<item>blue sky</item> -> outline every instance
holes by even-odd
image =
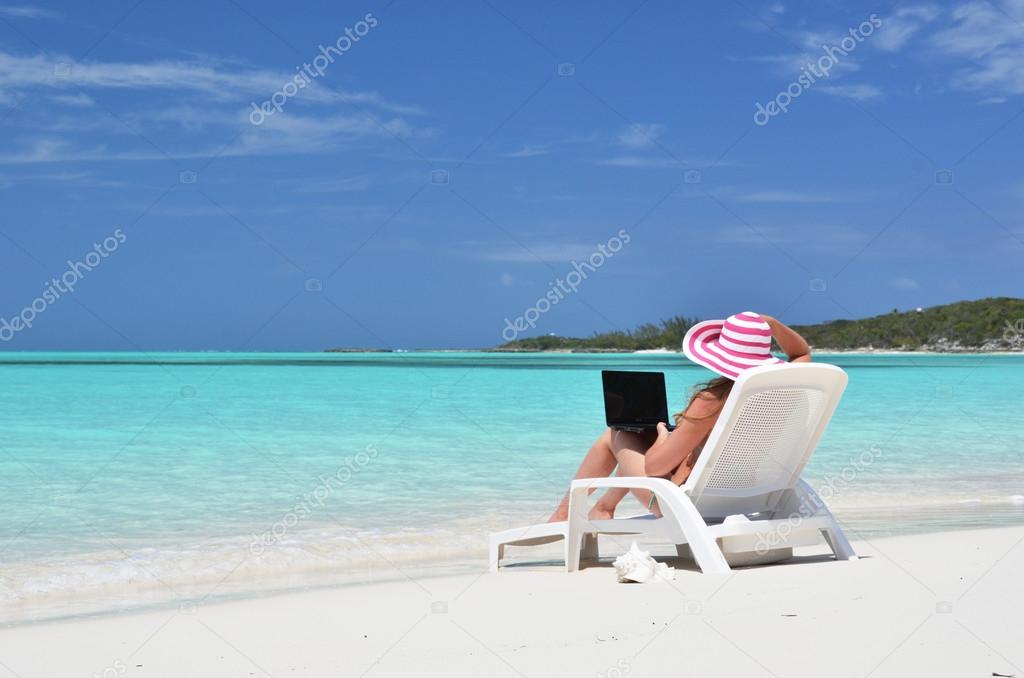
[[[1024,174],[1019,161],[1024,129],[1024,2],[1004,0],[947,3],[545,2],[348,3],[138,2],[15,4],[0,2],[0,316],[8,322],[36,302],[32,325],[10,333],[0,350],[317,350],[330,346],[415,348],[491,346],[500,343],[506,322],[539,308],[532,333],[583,335],[680,314],[713,318],[748,309],[807,323],[996,295],[1022,296]],[[537,301],[622,229],[630,240],[548,309]],[[46,288],[118,229],[125,241],[77,278],[73,291],[39,303]],[[250,113],[304,69],[309,77],[256,126]],[[827,77],[797,80],[845,37],[858,38],[845,55],[833,50]],[[757,125],[754,112],[790,88],[788,108]],[[333,63],[310,71],[323,46],[332,46]]]

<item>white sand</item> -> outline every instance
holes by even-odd
[[[1019,611],[1024,597],[1024,527],[910,536],[854,544],[864,558],[856,562],[836,562],[822,556],[823,548],[807,549],[789,563],[737,571],[722,578],[681,570],[673,584],[618,585],[608,564],[570,575],[544,568],[514,568],[498,573],[357,586],[206,605],[22,626],[0,630],[0,676],[144,676],[632,676],[684,675],[731,676],[1024,676],[1024,622]]]

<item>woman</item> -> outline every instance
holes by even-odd
[[[722,375],[696,388],[686,408],[674,416],[676,428],[670,435],[665,423],[659,423],[656,432],[642,434],[606,429],[592,446],[579,466],[575,479],[606,477],[618,468],[619,476],[648,476],[669,478],[679,486],[687,480],[730,392],[735,379],[745,370],[763,365],[784,362],[770,353],[772,338],[792,363],[810,361],[810,347],[799,334],[775,318],[751,312],[742,312],[726,319],[700,322],[688,331],[683,341],[683,349],[687,358]],[[629,490],[615,488],[607,490],[589,513],[591,519],[612,519],[616,507]],[[565,521],[568,516],[568,492],[548,521]],[[657,513],[651,492],[644,490],[632,490],[637,500]]]

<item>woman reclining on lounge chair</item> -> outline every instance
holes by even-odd
[[[773,337],[790,362],[810,361],[810,347],[800,335],[777,319],[751,312],[743,312],[722,320],[700,322],[688,331],[683,341],[684,354],[693,361],[721,375],[697,387],[686,408],[674,416],[677,429],[670,434],[665,423],[659,423],[656,432],[642,434],[606,429],[592,446],[579,466],[575,479],[610,476],[617,468],[619,476],[649,476],[669,478],[677,485],[683,484],[691,472],[731,390],[735,379],[745,370],[763,365],[785,362],[773,356],[770,351]],[[630,490],[614,488],[607,491],[590,511],[590,519],[609,519],[614,517],[615,508]],[[660,516],[651,492],[637,489],[632,491],[639,501]],[[567,520],[569,496],[567,492],[548,522]]]

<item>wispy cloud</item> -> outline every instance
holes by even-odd
[[[665,126],[657,123],[636,123],[630,125],[620,132],[618,138],[619,144],[628,149],[643,149],[653,146],[658,138],[665,132]]]
[[[869,235],[864,231],[838,224],[807,222],[809,223],[788,223],[784,226],[757,223],[753,228],[748,226],[729,226],[713,230],[713,238],[719,242],[731,245],[760,248],[783,247],[792,251],[803,250],[825,253],[839,253],[848,252],[850,248],[861,244],[868,240]]]
[[[503,157],[512,158],[525,158],[546,155],[550,152],[550,145],[526,145],[515,151],[502,154]]]
[[[63,15],[57,12],[39,7],[20,5],[0,5],[0,16],[20,18],[43,19],[54,19],[59,18]]]
[[[670,167],[681,169],[685,166],[682,163],[666,156],[643,156],[628,155],[612,157],[600,160],[598,164],[606,166],[637,168],[661,168]]]
[[[44,88],[73,90],[94,89],[160,90],[202,93],[216,102],[251,98],[263,101],[292,79],[293,74],[262,69],[227,68],[218,60],[130,62],[76,62],[71,58],[60,54],[42,55],[17,55],[0,51],[0,88],[12,90]],[[301,98],[310,102],[365,105],[404,115],[414,115],[422,112],[419,108],[391,102],[376,92],[331,90],[315,82],[302,91]]]
[[[920,287],[919,283],[913,278],[905,277],[898,277],[893,279],[889,282],[890,286],[896,289],[909,291],[914,290],[918,290]]]
[[[95,102],[91,97],[84,93],[78,93],[76,94],[59,94],[51,96],[50,100],[56,103],[71,107],[86,108],[96,106]]]
[[[371,175],[358,175],[356,176],[309,180],[297,182],[294,191],[298,193],[340,193],[364,191],[374,185]]]
[[[860,83],[862,84],[830,85],[821,85],[816,90],[833,96],[850,99],[856,101],[865,101],[875,99],[882,96],[882,91],[873,85]]]
[[[517,245],[482,243],[467,243],[453,250],[465,257],[484,261],[514,263],[566,263],[587,258],[596,250],[597,243],[567,241],[559,242],[532,242],[526,239],[524,248]]]
[[[947,67],[949,83],[953,88],[981,93],[986,103],[998,103],[1003,96],[1024,94],[1024,0],[969,0],[946,5],[924,2],[896,8],[889,14],[879,14],[881,24],[866,41],[870,47],[841,58],[831,71],[828,84],[821,82],[817,89],[835,96],[861,101],[879,98],[883,94],[879,87],[866,84],[834,84],[837,79],[858,71],[868,64],[875,49],[890,53],[905,51],[912,47],[933,66],[940,64]],[[785,35],[802,48],[780,54],[751,57],[753,61],[767,64],[780,76],[799,73],[800,69],[821,56],[823,45],[838,44],[846,31],[803,27],[793,28],[773,23],[775,31]]]
[[[16,185],[26,185],[46,183],[74,185],[75,188],[89,187],[94,188],[123,188],[134,186],[150,185],[115,179],[101,178],[89,172],[58,171],[54,172],[31,173],[19,172],[14,175],[0,175],[0,184],[4,184],[8,187]]]
[[[955,72],[952,84],[959,88],[984,92],[994,96],[1009,94],[1024,94],[1024,4],[1018,0],[977,0],[959,5],[951,11],[952,25],[934,35],[930,43],[934,49],[949,56],[965,58],[971,61]]]
[[[833,196],[825,193],[811,192],[804,193],[788,191],[759,191],[742,195],[738,197],[739,202],[756,203],[795,203],[806,204],[831,203],[839,201]]]
[[[39,93],[58,106],[19,110],[6,124],[21,131],[0,147],[0,164],[101,161],[139,161],[168,158],[147,140],[163,138],[172,126],[184,131],[166,151],[176,159],[193,157],[313,154],[351,146],[362,139],[430,139],[437,130],[412,125],[406,115],[421,113],[418,107],[391,102],[376,92],[331,90],[313,83],[297,97],[304,105],[266,118],[258,128],[249,123],[245,100],[263,101],[290,79],[290,75],[201,57],[185,61],[117,62],[73,62],[61,55],[21,55],[0,51],[0,92],[14,96]],[[135,96],[132,101],[145,101],[146,109],[120,110],[116,116],[107,113],[102,91],[123,90],[173,97],[168,105],[160,106],[161,98]],[[72,115],[67,109],[80,109]],[[214,133],[201,135],[208,128]]]
[[[268,155],[317,153],[368,137],[387,138],[421,138],[433,136],[433,130],[417,130],[401,118],[384,119],[372,114],[357,113],[326,116],[302,116],[291,114],[269,118],[260,128],[247,127],[235,144],[221,151],[220,155]]]
[[[326,117],[302,116],[290,114],[268,118],[265,124],[257,128],[245,123],[243,113],[236,116],[242,133],[229,145],[197,146],[191,149],[175,148],[167,154],[174,159],[246,156],[313,154],[326,152],[369,138],[422,138],[432,136],[433,130],[417,130],[400,118],[385,119],[371,114],[356,113],[349,115],[338,114]],[[13,149],[0,153],[0,164],[26,164],[64,162],[167,160],[168,156],[146,144],[139,149],[116,150],[103,143],[82,145],[57,137],[47,136],[30,140]]]
[[[919,6],[902,7],[892,14],[885,16],[881,26],[872,40],[873,45],[885,51],[894,52],[903,48],[913,36],[919,32],[925,25],[933,21],[939,16],[940,12],[936,7],[929,5],[917,5]]]

